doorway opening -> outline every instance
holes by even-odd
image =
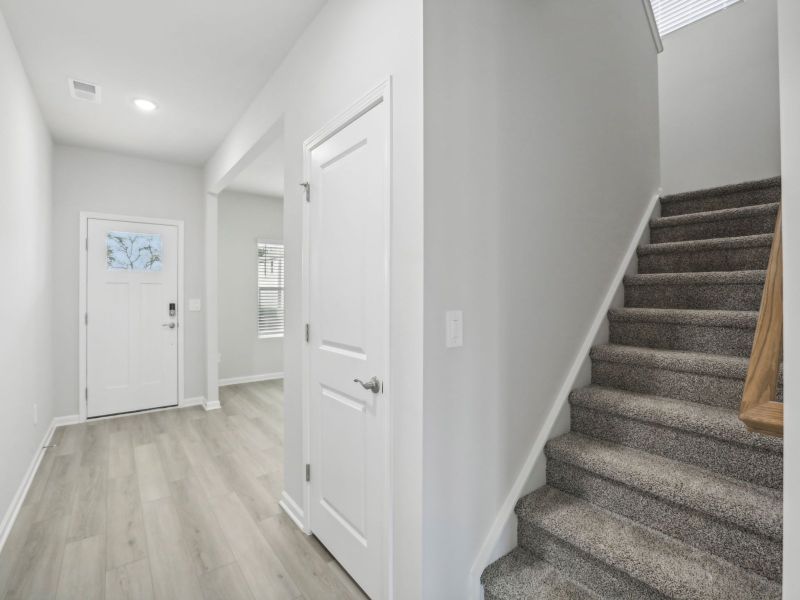
[[[265,454],[261,463],[270,466],[270,479],[275,485],[275,497],[280,499],[283,477],[283,444],[284,436],[283,367],[285,319],[285,284],[283,218],[284,189],[283,142],[279,136],[256,155],[217,196],[217,310],[218,332],[218,388],[219,406],[229,419],[242,421],[236,426],[259,433],[260,448]]]
[[[283,376],[283,348],[285,309],[285,286],[283,216],[283,145],[280,139],[266,149],[218,195],[218,215],[217,219],[219,384],[221,390],[244,383],[281,380]]]

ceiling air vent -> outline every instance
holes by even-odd
[[[74,98],[100,104],[101,98],[101,89],[98,85],[70,78],[69,83],[70,95]]]

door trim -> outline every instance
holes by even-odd
[[[385,447],[384,452],[384,529],[382,554],[383,572],[383,598],[393,598],[394,526],[393,416],[395,408],[392,399],[390,360],[391,338],[391,234],[393,197],[392,190],[393,163],[392,140],[392,79],[388,77],[342,112],[305,141],[303,145],[303,181],[309,181],[311,172],[311,152],[321,144],[381,103],[386,105],[386,153],[388,157],[385,222],[386,239],[384,249],[385,281],[384,331],[385,349],[385,361],[383,377],[384,387],[382,401],[387,403],[384,426]],[[303,323],[310,323],[310,221],[309,204],[305,199],[305,193],[298,186],[297,201],[303,201],[302,230],[302,313]],[[304,464],[314,464],[311,451],[310,408],[310,351],[308,343],[304,343],[302,357],[302,392],[303,450]],[[303,531],[308,534],[312,533],[310,502],[310,482],[305,482],[303,490],[303,513],[291,515],[301,522]],[[310,202],[314,202],[313,188]]]
[[[176,226],[178,239],[178,312],[177,316],[178,332],[178,408],[185,406],[184,389],[184,322],[183,315],[186,305],[184,301],[184,221],[158,218],[140,217],[81,211],[79,229],[79,308],[77,317],[79,325],[79,354],[78,401],[80,421],[87,421],[87,402],[85,398],[85,391],[87,383],[87,327],[84,316],[87,310],[88,258],[86,243],[88,232],[88,219],[94,219],[116,221],[137,222],[145,224]]]

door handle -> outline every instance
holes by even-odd
[[[380,381],[377,377],[373,376],[372,378],[365,382],[357,378],[352,381],[360,384],[363,388],[371,391],[375,394],[380,393],[382,385]]]
[[[171,323],[166,323],[162,324],[162,327],[168,327],[169,329],[173,329],[177,326],[175,322],[169,322]]]

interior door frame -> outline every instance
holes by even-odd
[[[87,326],[85,318],[88,298],[88,251],[87,247],[88,233],[88,220],[92,219],[127,222],[136,222],[146,224],[175,226],[177,230],[178,260],[178,309],[177,314],[178,336],[178,390],[177,395],[178,407],[185,406],[184,389],[184,326],[183,311],[188,310],[184,301],[184,221],[149,217],[140,217],[81,211],[79,230],[79,308],[77,317],[79,325],[79,360],[78,395],[79,419],[82,423],[87,420],[87,405],[86,390],[88,374],[87,367]]]
[[[384,250],[385,280],[384,333],[385,346],[382,401],[387,404],[383,426],[385,442],[384,455],[384,521],[383,546],[381,550],[383,598],[393,598],[393,578],[394,556],[393,530],[394,526],[394,486],[392,429],[394,406],[392,402],[390,375],[391,326],[391,234],[393,197],[392,192],[393,161],[392,144],[392,84],[390,76],[359,99],[305,141],[303,145],[303,181],[309,182],[311,173],[311,152],[334,135],[380,104],[386,105],[385,124],[387,133],[386,144],[387,166],[385,220],[384,224],[386,235]],[[304,342],[302,361],[302,385],[303,455],[305,464],[314,464],[311,449],[310,399],[311,377],[309,344]],[[310,323],[310,203],[304,201],[302,221],[303,236],[302,247],[302,307],[303,323]],[[312,481],[306,481],[303,490],[304,509],[301,526],[308,535],[313,532],[311,512],[311,492]],[[315,201],[311,189],[311,202]]]

